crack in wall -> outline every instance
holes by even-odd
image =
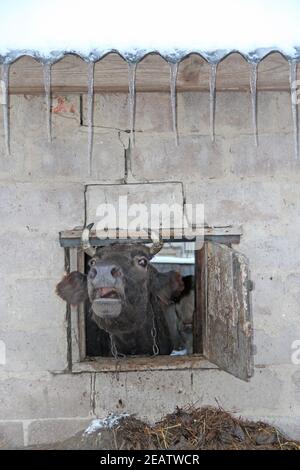
[[[80,122],[80,126],[83,126],[83,96],[84,95],[80,94],[79,99],[79,110]]]
[[[84,188],[84,227],[86,227],[87,222],[86,218],[87,220],[87,190],[89,185],[85,185]]]
[[[71,318],[71,308],[70,304],[67,303],[66,307],[66,311],[67,333],[67,367],[70,372],[72,368],[72,339]],[[66,273],[70,273],[70,250],[69,248],[65,248],[65,271]]]
[[[93,416],[95,416],[96,404],[96,392],[95,387],[96,377],[96,373],[91,373],[90,378],[90,414]]]
[[[124,184],[127,184],[128,182],[128,177],[131,176],[132,176],[131,165],[131,164],[130,145],[130,143],[127,149],[126,147],[124,150]]]

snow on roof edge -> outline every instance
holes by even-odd
[[[68,54],[72,54],[77,55],[87,62],[95,62],[101,59],[111,53],[118,53],[126,62],[137,63],[149,54],[158,54],[163,57],[166,61],[175,63],[180,61],[191,54],[196,54],[202,56],[208,63],[217,63],[223,60],[224,58],[233,53],[238,53],[244,57],[247,62],[258,63],[271,53],[279,53],[289,61],[300,61],[300,46],[285,49],[275,46],[273,47],[263,47],[252,50],[230,49],[221,49],[209,51],[200,49],[169,49],[165,50],[155,49],[133,49],[125,50],[113,48],[86,50],[69,49],[61,50],[56,50],[48,52],[28,49],[0,51],[0,63],[12,63],[23,56],[29,56],[43,63],[54,63]]]

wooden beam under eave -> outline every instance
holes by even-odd
[[[87,93],[87,63],[77,56],[67,55],[63,59],[52,66],[52,93]],[[105,92],[109,93],[128,92],[128,72],[127,65],[121,57],[116,54],[110,54],[95,64],[95,92]],[[11,94],[44,94],[42,65],[28,56],[24,56],[11,65],[10,70],[9,90]],[[137,67],[136,86],[137,92],[169,92],[169,65],[158,55],[149,55],[142,60]],[[210,67],[205,60],[197,55],[193,54],[182,61],[179,66],[177,82],[177,88],[178,92],[196,91],[205,92],[209,91],[209,79]],[[219,64],[217,76],[217,91],[249,91],[249,64],[238,54],[232,54]],[[259,64],[258,71],[258,90],[289,90],[289,64],[278,52],[270,55]]]

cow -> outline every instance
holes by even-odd
[[[193,354],[193,320],[195,308],[195,297],[194,290],[195,280],[193,275],[182,276],[182,282],[184,286],[180,293],[176,295],[172,298],[172,302],[166,310],[165,314],[174,347],[174,354],[181,354],[183,351],[188,354]]]
[[[91,258],[89,262],[90,268],[87,275],[77,271],[72,272],[64,277],[56,286],[56,293],[64,300],[70,304],[77,305],[89,298],[92,311],[92,318],[99,328],[103,329],[110,335],[113,355],[149,355],[158,354],[169,355],[174,347],[165,316],[165,312],[174,297],[179,296],[184,287],[181,275],[174,271],[163,273],[158,272],[150,262],[153,256],[160,251],[163,245],[161,240],[154,242],[151,247],[138,242],[116,243],[95,248],[90,245],[89,238],[90,226],[83,230],[82,239],[82,246],[84,250]]]

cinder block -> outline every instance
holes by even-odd
[[[183,200],[182,185],[179,183],[149,183],[147,184],[108,185],[92,185],[88,186],[86,199],[87,201],[86,207],[87,219],[88,222],[98,220],[99,216],[97,218],[97,209],[100,204],[112,204],[115,209],[117,214],[119,214],[119,196],[127,197],[127,206],[129,211],[131,204],[144,204],[150,220],[151,210],[151,204],[164,204],[171,205],[175,203],[183,207]],[[133,219],[132,215],[128,222]],[[124,210],[122,210],[122,215],[124,215]]]
[[[66,327],[62,328],[55,328],[47,327],[46,323],[44,327],[37,331],[22,331],[20,324],[19,327],[21,329],[4,331],[0,327],[0,339],[5,343],[6,349],[6,363],[1,366],[1,370],[9,372],[48,371],[64,371],[67,367],[67,338]]]
[[[283,235],[271,235],[264,238],[258,238],[247,240],[245,236],[238,250],[242,251],[249,258],[252,268],[256,271],[273,273],[276,270],[286,274],[297,271],[299,269],[300,261],[299,240],[297,236],[289,239],[281,236]],[[274,230],[276,230],[276,226],[274,224]]]
[[[157,134],[170,133],[172,130],[172,119],[171,110],[170,93],[138,93],[136,103],[136,132],[139,136],[140,133],[150,133]]]
[[[171,132],[172,128],[172,122],[170,100],[170,96],[169,92],[163,93],[150,92],[152,93],[136,93],[136,100],[135,130],[138,135],[140,132],[147,133],[157,133],[161,134],[167,132]],[[95,95],[94,108],[94,124],[96,128],[107,130],[108,129],[119,131],[130,130],[130,124],[128,94],[120,93],[98,93]],[[85,95],[83,101],[83,123],[87,126],[87,100]],[[178,98],[178,115],[180,115],[181,106]]]
[[[60,245],[58,233],[38,232],[27,231],[27,233],[18,231],[13,232],[7,226],[7,232],[3,233],[0,232],[0,246],[4,247],[1,258],[0,277],[25,278],[31,277],[34,278],[38,277],[43,278],[58,279],[62,274],[64,270],[64,251]]]
[[[258,97],[257,109],[258,115],[258,129],[260,134],[272,134],[292,132],[292,121],[291,102],[290,93],[287,89],[286,91],[275,91],[271,92],[267,91],[263,92],[259,92]]]
[[[90,402],[91,380],[88,374],[83,374],[77,375],[67,374],[55,375],[45,374],[37,378],[34,374],[31,379],[27,377],[15,378],[9,378],[1,380],[0,406],[2,419],[18,419],[63,418],[86,418],[90,412]]]
[[[249,93],[241,92],[223,92],[217,91],[216,98],[216,105],[215,120],[216,134],[227,137],[236,136],[245,134],[253,137],[251,98]],[[290,92],[264,92],[260,91],[258,95],[257,110],[257,118],[259,135],[283,133],[291,132],[292,124],[291,115],[290,96]]]
[[[249,135],[253,134],[251,101],[249,93],[241,92],[226,92],[218,91],[216,97],[215,128],[216,134],[220,136],[236,136],[242,134]],[[172,123],[170,93],[142,93],[136,94],[136,132],[163,134],[172,131]],[[291,132],[292,125],[290,107],[290,94],[286,92],[260,92],[257,110],[259,131],[263,134],[270,134]],[[180,133],[191,134],[209,135],[209,92],[187,92],[183,93],[177,92],[177,105],[178,127]],[[102,93],[95,95],[94,118],[95,127],[118,129],[129,129],[128,95],[121,93]],[[83,101],[83,123],[87,125],[87,100],[84,94]]]
[[[237,135],[230,139],[226,139],[229,146],[229,150],[231,158],[230,171],[233,175],[246,178],[247,177],[277,176],[279,177],[292,175],[293,173],[298,172],[300,164],[295,158],[293,143],[293,136],[291,132],[287,134],[280,132],[269,134],[259,134],[259,144],[256,148],[254,145],[254,140],[252,135],[242,136],[244,135]]]
[[[24,445],[23,432],[23,427],[22,422],[16,422],[4,421],[0,420],[0,450],[9,449],[19,448]]]
[[[178,130],[180,135],[191,135],[210,136],[210,121],[209,98],[209,92],[185,92],[183,93],[177,93],[177,108]],[[170,107],[167,108],[170,114]],[[170,104],[170,96],[168,100]],[[171,123],[170,125],[170,131],[171,129]]]
[[[96,93],[94,97],[94,113],[93,122],[95,131],[101,130],[108,131],[110,130],[115,131],[124,131],[129,129],[129,117],[128,94],[124,93],[108,93]],[[88,122],[87,117],[87,97],[84,93],[82,97],[82,117],[83,125],[87,126]]]
[[[215,131],[216,135],[224,137],[230,141],[234,136],[239,135],[251,134],[253,131],[252,126],[251,105],[250,94],[243,92],[230,93],[217,90],[215,108]],[[207,93],[207,98],[209,101],[209,97]]]
[[[11,96],[10,109],[10,138],[12,161],[17,161],[20,155],[20,164],[9,165],[5,160],[5,146],[1,145],[0,155],[4,165],[1,169],[0,177],[15,176],[20,176],[22,180],[37,178],[54,179],[89,179],[89,163],[87,126],[81,125],[80,120],[80,95],[68,95],[59,97],[53,96],[52,117],[52,143],[47,142],[46,117],[46,111],[43,97],[32,96],[28,97],[20,96]],[[92,177],[106,179],[117,180],[123,177],[124,169],[124,147],[119,138],[118,131],[112,131],[106,128],[105,135],[100,135],[96,132],[94,138],[94,157],[95,163]]]
[[[29,446],[41,444],[49,444],[57,442],[62,441],[71,437],[80,431],[84,431],[88,426],[91,422],[91,418],[82,418],[78,419],[67,419],[43,420],[33,421],[29,424],[28,429],[28,444]]]
[[[249,382],[245,382],[234,377],[227,373],[221,371],[217,371],[213,374],[208,373],[194,376],[194,389],[196,393],[195,400],[202,405],[210,405],[215,406],[217,403],[225,409],[229,411],[242,413],[249,410],[253,410],[252,412],[259,410],[264,410],[265,414],[271,413],[283,409],[288,410],[289,406],[289,398],[287,395],[287,378],[282,369],[274,369],[266,367],[261,369],[255,368],[254,375]]]
[[[255,363],[259,365],[285,364],[292,365],[292,354],[294,350],[292,346],[295,340],[300,340],[300,331],[299,322],[291,321],[284,321],[283,315],[289,316],[287,312],[286,314],[281,314],[277,321],[277,326],[271,325],[275,320],[268,319],[269,321],[265,323],[264,328],[260,328],[256,326],[257,322],[257,314],[255,317],[256,324],[254,324],[254,338],[255,350],[256,352],[254,358]],[[270,332],[267,330],[270,324]],[[275,329],[277,333],[273,333]]]
[[[55,285],[60,279],[55,280],[49,279],[20,279],[10,280],[4,277],[0,277],[0,289],[1,329],[8,332],[21,331],[29,333],[44,330],[64,330],[66,304],[55,293]]]
[[[85,155],[86,143],[83,135],[79,132],[80,128],[79,107],[79,96],[75,95],[71,96],[60,97],[73,108],[75,112],[57,113],[55,111],[56,106],[55,97],[53,101],[54,106],[52,113],[52,143],[47,142],[46,117],[46,111],[43,96],[31,96],[26,99],[24,96],[11,96],[10,109],[11,150],[12,157],[17,158],[18,154],[24,155],[24,166],[23,170],[24,174],[23,178],[28,177],[54,177],[69,176],[73,177],[82,175],[84,170],[84,164],[83,155]]]
[[[267,272],[263,273],[252,270],[251,277],[254,281],[254,290],[252,291],[253,309],[257,318],[256,323],[257,328],[267,330],[270,335],[279,335],[281,331],[279,324],[283,328],[288,327],[289,323],[297,322],[299,317],[299,287],[296,283],[299,275],[294,274],[294,284],[291,275],[286,277],[284,273],[274,271],[273,273]],[[294,331],[293,326],[290,331]]]
[[[69,229],[82,224],[84,219],[84,186],[81,184],[51,184],[41,183],[37,184],[23,183],[4,183],[0,185],[1,213],[1,232],[7,232],[8,228],[15,228],[19,231],[36,234],[39,236],[39,232],[48,232],[52,237],[57,236],[59,231],[65,229]]]
[[[165,181],[201,181],[205,178],[219,178],[225,175],[228,171],[228,158],[230,158],[228,144],[221,138],[217,138],[215,144],[211,143],[210,137],[206,136],[192,135],[179,135],[180,145],[176,147],[174,133],[162,134],[140,134],[136,135],[136,143],[131,153],[132,165],[132,172],[135,177],[140,180]]]
[[[255,374],[250,382],[245,382],[219,370],[178,371],[158,371],[137,373],[99,374],[96,379],[96,414],[103,417],[108,409],[114,411],[121,410],[130,413],[135,413],[142,418],[152,421],[160,419],[163,415],[173,411],[177,406],[181,407],[190,404],[197,404],[197,406],[216,405],[218,404],[228,411],[243,412],[247,410],[264,410],[265,415],[280,410],[289,414],[290,397],[287,392],[290,382],[290,372],[285,373],[285,368],[276,370],[266,369],[255,369]]]
[[[280,193],[280,185],[275,182],[266,181],[228,180],[224,178],[221,180],[207,181],[204,183],[193,183],[184,185],[186,198],[186,202],[193,204],[199,203],[204,204],[204,213],[206,222],[210,225],[247,224],[256,230],[257,223],[264,226],[268,223],[275,222],[278,228],[282,215],[283,205]]]
[[[134,373],[130,372],[125,373],[97,374],[95,385],[95,401],[96,405],[95,412],[98,417],[106,417],[107,411],[114,412],[125,412],[136,415],[147,421],[153,421],[158,420],[168,413],[174,411],[176,406],[181,407],[192,401],[192,397],[190,385],[190,373],[185,371],[176,371],[175,374],[169,371],[150,371]]]
[[[125,172],[125,151],[128,147],[128,135],[122,132],[109,130],[104,131],[95,129],[94,133],[93,142],[92,175],[89,180],[106,183],[108,182],[117,183],[124,180]],[[87,136],[87,130],[85,127],[84,130]]]

